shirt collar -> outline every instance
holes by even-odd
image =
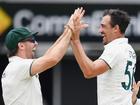
[[[9,62],[15,61],[16,60],[20,60],[24,59],[18,56],[13,56],[9,58]]]
[[[118,38],[112,41],[103,47],[113,46],[111,45],[116,45],[124,43],[128,43],[128,38]]]

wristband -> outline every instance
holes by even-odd
[[[66,28],[70,29],[73,35],[74,35],[74,31],[73,30],[70,26],[71,25],[66,24],[68,25],[65,25],[64,28]]]

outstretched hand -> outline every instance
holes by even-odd
[[[133,86],[132,93],[133,91],[132,97],[132,101],[133,105],[135,104],[137,100],[137,96],[139,91],[140,85],[140,81],[138,81],[138,82],[133,84]]]
[[[78,40],[79,38],[81,29],[83,29],[89,26],[87,25],[89,24],[84,24],[86,23],[82,22],[83,15],[84,17],[85,10],[81,7],[82,8],[77,8],[71,16],[66,26],[67,27],[71,30],[73,35],[72,36],[72,40]]]
[[[136,82],[138,83],[134,83],[133,88],[132,92],[133,90],[133,94],[137,95],[139,91],[140,85],[140,81]]]

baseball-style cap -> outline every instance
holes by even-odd
[[[33,36],[37,35],[38,32],[33,32],[28,29],[24,27],[20,27],[22,28],[15,28],[8,32],[8,35],[7,33],[5,41],[6,47],[9,48],[7,49],[11,51],[14,50],[16,48],[18,43],[23,40],[30,37],[35,37]]]

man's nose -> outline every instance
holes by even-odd
[[[101,33],[102,32],[102,28],[100,26],[99,28],[99,32]]]
[[[35,40],[35,45],[38,46],[38,42],[36,41]]]

